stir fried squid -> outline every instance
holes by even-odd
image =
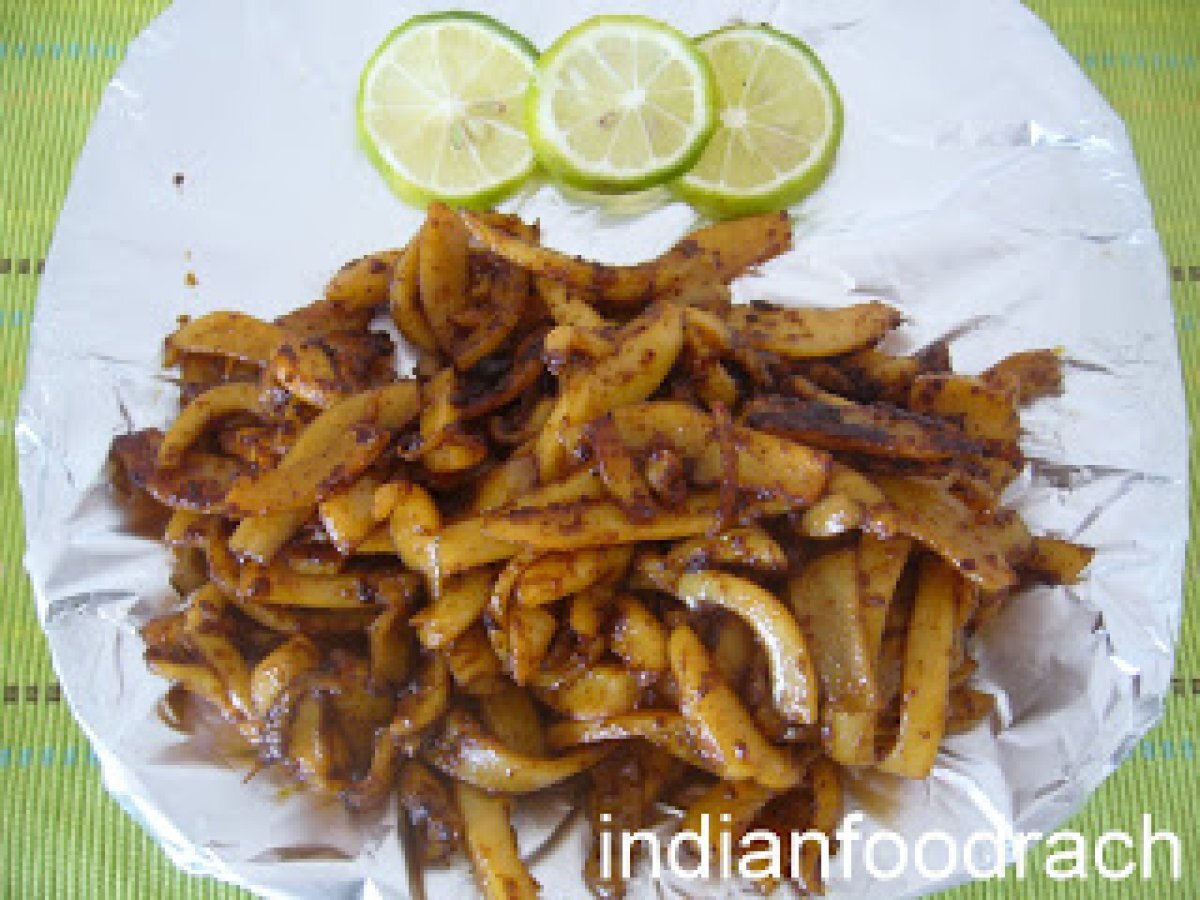
[[[322,299],[268,322],[231,310],[184,321],[166,340],[166,363],[177,371],[182,406],[173,423],[120,436],[113,441],[114,479],[131,508],[161,510],[180,603],[143,627],[148,666],[172,684],[170,697],[198,702],[229,724],[258,766],[363,810],[396,796],[424,866],[467,855],[488,898],[533,897],[540,889],[516,850],[512,805],[548,789],[577,791],[593,832],[584,878],[599,896],[619,896],[623,884],[597,866],[604,829],[650,827],[669,805],[684,808],[683,824],[728,813],[726,830],[836,828],[844,768],[874,769],[915,780],[928,776],[943,738],[989,717],[992,699],[972,685],[971,636],[1027,583],[1076,581],[1092,551],[1057,538],[1034,536],[999,497],[1022,467],[1019,408],[1062,388],[1058,355],[1047,350],[1014,354],[976,377],[953,372],[944,343],[907,356],[883,351],[881,341],[902,323],[899,311],[878,302],[827,309],[731,304],[729,283],[791,246],[787,216],[770,214],[716,225],[690,235],[657,259],[634,266],[598,265],[543,247],[537,227],[500,213],[458,213],[437,203],[408,245],[351,262],[334,276]],[[412,376],[400,377],[381,319],[387,316],[418,358]],[[803,888],[822,891],[810,858]]]

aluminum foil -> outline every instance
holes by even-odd
[[[1114,770],[1161,714],[1179,621],[1187,510],[1185,416],[1165,265],[1124,127],[1044,26],[1015,0],[811,0],[801,3],[594,0],[549,4],[509,1],[481,5],[543,47],[574,22],[601,11],[645,11],[697,34],[735,20],[768,21],[802,36],[822,56],[844,96],[847,130],[830,181],[795,210],[796,248],[737,286],[739,297],[834,305],[877,296],[905,311],[900,348],[954,332],[956,366],[974,372],[1015,349],[1061,345],[1069,358],[1064,397],[1039,402],[1026,417],[1030,468],[1010,496],[1035,528],[1094,545],[1099,551],[1083,585],[1018,596],[979,642],[980,682],[999,696],[999,720],[948,741],[928,782],[855,782],[850,802],[869,813],[869,823],[910,837],[934,826],[962,837],[979,829],[1054,830]],[[165,684],[145,671],[137,626],[164,599],[168,566],[162,549],[125,531],[101,471],[110,439],[132,427],[161,426],[173,412],[176,392],[160,370],[160,342],[179,316],[232,307],[268,317],[317,297],[324,281],[343,260],[405,240],[421,217],[392,197],[356,145],[352,102],[361,65],[389,29],[432,2],[180,0],[137,38],[103,99],[67,198],[41,286],[17,433],[32,585],[65,695],[94,746],[109,790],[182,867],[278,897],[405,897],[410,892],[393,813],[361,819],[260,777],[244,784],[245,767],[163,725],[155,710]],[[507,206],[540,220],[550,244],[613,262],[639,260],[666,248],[696,222],[692,210],[657,194],[601,204],[536,184]],[[548,897],[581,897],[582,826],[562,799],[522,811],[521,833]],[[966,879],[962,870],[936,883],[911,875],[885,887],[889,897],[916,895]],[[834,868],[830,897],[864,897],[873,891],[860,863],[848,881]],[[465,866],[430,880],[430,897],[472,893]],[[736,895],[742,885],[660,885],[660,894]],[[643,879],[632,896],[656,893]]]

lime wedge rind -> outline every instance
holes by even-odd
[[[729,40],[749,40],[771,43],[786,50],[807,72],[807,82],[822,92],[825,105],[825,128],[803,163],[749,187],[743,185],[735,188],[700,176],[695,167],[679,177],[672,186],[675,194],[712,218],[730,218],[783,208],[794,204],[810,194],[825,180],[833,166],[844,129],[844,116],[841,98],[825,66],[811,49],[796,37],[766,25],[732,25],[696,38],[696,45],[707,54],[719,42]],[[730,138],[731,130],[720,124],[706,151],[714,153],[726,152],[725,144]],[[725,115],[719,74],[715,79],[720,107],[719,118]]]
[[[607,15],[594,17],[566,31],[542,54],[526,95],[526,126],[540,165],[558,181],[581,190],[604,193],[637,191],[666,183],[686,171],[698,160],[716,125],[716,96],[711,69],[687,36],[661,21],[638,15]],[[691,118],[684,121],[685,138],[667,154],[652,154],[641,166],[619,166],[574,152],[563,130],[558,126],[550,106],[554,91],[562,90],[571,56],[609,35],[625,42],[651,36],[673,51],[670,61],[683,65],[690,80]],[[645,142],[652,144],[651,136],[645,135]],[[661,116],[670,111],[659,109]]]
[[[503,161],[480,161],[481,181],[462,190],[449,189],[413,172],[391,148],[373,124],[373,113],[382,107],[390,107],[394,113],[414,114],[419,111],[397,104],[376,103],[372,99],[373,88],[387,57],[417,32],[423,29],[457,28],[478,29],[481,38],[497,42],[515,56],[526,60],[529,75],[538,57],[538,50],[528,39],[487,15],[469,11],[448,11],[413,16],[389,33],[372,54],[360,75],[356,104],[356,131],[360,145],[392,191],[407,203],[420,207],[435,199],[460,207],[475,209],[490,208],[512,195],[536,170],[536,158],[518,119],[512,137],[519,138],[523,146],[520,153],[508,154]],[[520,111],[523,107],[525,83],[513,88],[512,102]],[[491,127],[500,127],[504,124],[492,122]]]

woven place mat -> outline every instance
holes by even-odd
[[[237,889],[182,874],[104,792],[95,761],[60,696],[21,563],[23,532],[13,433],[28,333],[40,275],[70,175],[100,97],[131,39],[166,5],[160,0],[3,0],[0,7],[0,428],[0,809],[0,896],[16,898],[204,898],[245,896]],[[1200,370],[1200,337],[1193,308],[1200,300],[1200,191],[1192,160],[1200,139],[1200,3],[1188,0],[1029,0],[1128,124],[1169,263],[1190,416],[1200,398],[1194,383]],[[1200,789],[1195,723],[1200,704],[1200,619],[1192,598],[1194,556],[1188,553],[1185,614],[1173,688],[1162,723],[1068,825],[1092,841],[1110,829],[1141,835],[1143,813],[1153,813],[1155,827],[1179,834],[1184,854],[1184,881],[1174,885],[1164,880],[1163,856],[1153,883],[1054,882],[1035,874],[1019,884],[1013,871],[1002,881],[971,885],[946,895],[953,898],[1200,896],[1200,869],[1194,862],[1200,838],[1192,804]],[[1034,851],[1029,872],[1041,872],[1045,850]]]

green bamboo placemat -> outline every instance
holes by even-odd
[[[60,698],[22,567],[23,534],[12,431],[23,373],[25,349],[40,273],[70,175],[101,94],[130,41],[166,3],[155,0],[1,0],[0,13],[0,361],[0,659],[0,874],[4,898],[197,898],[242,896],[236,889],[180,874],[150,839],[105,794],[87,744]],[[1187,0],[1029,0],[1129,125],[1168,261],[1191,417],[1200,398],[1195,384],[1200,368],[1200,335],[1195,308],[1200,301],[1200,184],[1194,163],[1200,135],[1200,3]],[[1193,601],[1194,554],[1188,554],[1187,604],[1173,690],[1164,721],[1069,825],[1092,840],[1113,828],[1139,835],[1143,813],[1153,813],[1156,827],[1175,830],[1183,845],[1185,881],[1109,884],[1100,879],[1058,883],[1038,877],[973,885],[950,895],[958,898],[1200,896],[1195,854],[1200,850],[1194,803],[1200,792],[1195,723],[1200,704],[1200,616]],[[1042,851],[1031,858],[1031,872],[1041,870]]]

